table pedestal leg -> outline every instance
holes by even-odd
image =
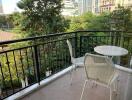
[[[120,65],[120,57],[112,57],[112,62],[113,60],[114,64]]]

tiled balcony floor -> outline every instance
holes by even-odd
[[[84,68],[77,68],[77,69],[73,74],[73,81],[71,86],[70,83],[70,74],[68,73],[60,78],[45,86],[28,95],[21,99],[22,100],[79,100],[80,98],[81,93],[85,78],[86,78],[84,70]],[[86,87],[85,92],[83,98],[83,100],[109,100],[109,89],[98,85],[97,86],[92,88],[92,82],[89,81]],[[124,89],[120,87],[125,87],[122,85],[126,83],[125,82],[126,77],[125,73],[121,73],[120,77],[120,81],[118,81],[122,84],[119,87],[119,91],[121,91]],[[120,98],[116,98],[116,96],[112,96],[115,98],[111,100],[123,100],[121,96],[123,96],[124,95],[120,95]]]

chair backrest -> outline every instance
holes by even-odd
[[[71,58],[71,61],[73,61],[74,57],[73,58],[73,53],[72,46],[69,40],[67,40],[67,42],[70,54]]]
[[[114,65],[111,60],[111,59],[105,56],[91,54],[87,53],[85,56],[84,64],[86,73],[88,79],[91,79],[107,85],[111,83],[109,82],[111,82],[113,77],[114,77],[115,71]]]

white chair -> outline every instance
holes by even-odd
[[[111,59],[105,56],[91,54],[87,53],[85,56],[84,62],[85,70],[87,78],[85,81],[82,91],[82,93],[80,99],[81,100],[82,100],[83,95],[85,88],[86,84],[88,81],[89,80],[90,80],[95,83],[100,85],[105,86],[108,88],[110,88],[110,100],[112,100],[112,84],[116,79],[116,82],[115,83],[119,82],[118,81],[117,79],[118,75],[116,72],[114,65],[111,60]],[[115,84],[114,85],[114,90],[118,89],[117,88],[117,84]]]
[[[73,56],[73,51],[72,46],[69,40],[67,40],[67,42],[70,54],[71,58],[72,67],[71,74],[71,83],[72,81],[72,73],[73,69],[76,69],[76,67],[80,67],[78,66],[83,67],[84,65],[84,57],[80,57],[76,58]]]

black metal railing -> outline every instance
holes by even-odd
[[[128,35],[121,36],[122,32],[120,31],[75,31],[77,32],[62,33],[56,34],[52,34],[45,36],[34,37],[22,39],[8,41],[0,42],[0,44],[2,47],[0,50],[0,95],[1,99],[3,99],[12,95],[36,83],[40,83],[40,81],[66,68],[71,64],[70,59],[69,51],[67,46],[66,41],[68,38],[71,42],[73,47],[73,51],[75,51],[75,55],[76,57],[84,55],[87,52],[94,53],[94,52],[93,48],[98,45],[105,45],[103,44],[121,46],[129,50],[129,54],[122,59],[122,63],[120,64],[127,66],[128,61],[130,53],[132,53],[132,36],[126,36]]]

